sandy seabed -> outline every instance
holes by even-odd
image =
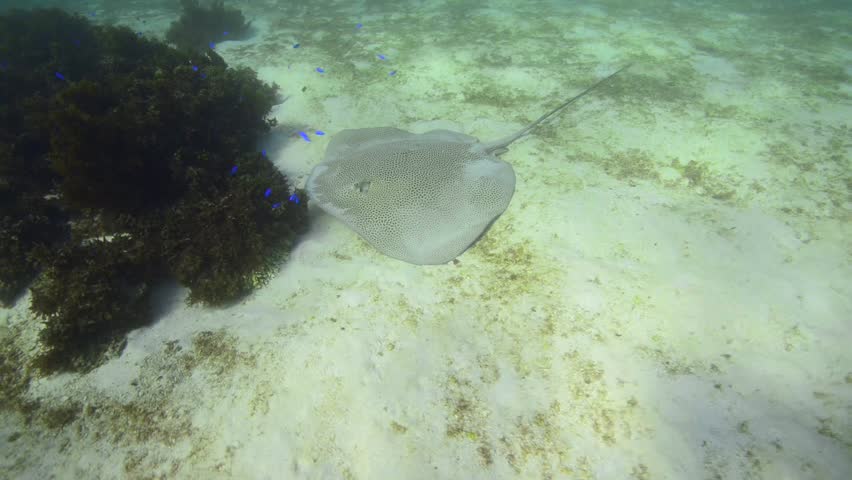
[[[186,307],[181,289],[163,289],[156,324],[131,333],[124,351],[90,373],[34,378],[23,396],[38,403],[37,421],[25,426],[19,413],[2,413],[0,428],[0,476],[7,478],[392,479],[852,479],[852,174],[849,120],[852,116],[852,12],[771,7],[750,10],[736,2],[511,2],[338,2],[322,0],[295,7],[260,1],[241,6],[257,30],[250,40],[216,46],[229,65],[253,67],[288,98],[272,112],[280,124],[263,145],[277,166],[300,186],[336,132],[349,128],[393,126],[416,132],[445,127],[488,141],[505,135],[629,61],[632,68],[502,155],[516,169],[517,187],[512,203],[478,244],[448,265],[420,267],[384,257],[335,219],[314,208],[312,227],[273,281],[237,305],[222,310]],[[13,309],[0,311],[0,339],[32,353],[37,330],[24,297]],[[175,12],[123,9],[98,7],[99,20],[126,23],[150,36],[162,36]],[[293,134],[308,131],[310,144]]]

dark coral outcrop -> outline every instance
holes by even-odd
[[[45,351],[43,367],[53,369],[90,366],[127,331],[150,320],[150,309],[145,307],[152,285],[166,278],[174,278],[190,289],[189,302],[216,305],[231,303],[265,282],[276,270],[306,226],[306,200],[257,148],[258,141],[275,123],[266,117],[276,100],[276,87],[259,81],[251,69],[232,69],[213,51],[179,50],[121,27],[93,26],[85,18],[54,10],[16,11],[0,16],[0,258],[0,300],[9,305],[34,280],[31,309],[46,323],[42,335]]]

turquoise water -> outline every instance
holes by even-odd
[[[0,313],[5,391],[0,427],[0,469],[7,478],[281,478],[852,479],[852,233],[851,222],[852,11],[840,2],[515,2],[509,1],[309,2],[228,1],[251,21],[251,35],[242,40],[215,38],[215,50],[229,65],[253,68],[262,80],[278,83],[283,101],[270,112],[280,125],[257,146],[300,187],[337,133],[347,129],[390,126],[420,133],[441,127],[488,141],[508,135],[626,63],[632,66],[500,156],[516,171],[515,192],[507,209],[471,248],[446,265],[417,266],[386,257],[332,216],[311,205],[311,227],[271,281],[241,301],[221,309],[185,306],[186,290],[168,284],[154,295],[156,320],[128,334],[125,346],[88,373],[37,375],[27,363],[39,353],[38,322],[29,311],[29,293]],[[161,38],[180,12],[176,2],[44,2],[17,2],[16,6],[59,5],[99,23],[126,25],[147,38]]]

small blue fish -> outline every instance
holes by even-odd
[[[231,168],[230,173],[230,175],[233,176],[237,173],[238,169],[238,167],[239,166],[235,165]]]
[[[309,143],[311,142],[311,141],[307,133],[303,131],[299,131],[299,136],[305,141]]]
[[[361,23],[357,23],[356,25],[356,29],[361,29],[363,26],[363,24]]]
[[[199,69],[199,67],[195,65],[192,66],[193,71],[196,71],[196,73]]]
[[[322,67],[318,67],[317,66],[316,71],[322,74],[323,73],[325,73],[325,71]]]
[[[56,78],[61,79],[59,80],[67,81],[63,74],[59,72],[56,72],[55,74]]]
[[[264,196],[266,198],[268,198],[271,194],[273,189],[269,188],[265,191]]]
[[[263,157],[266,157],[267,156],[267,152],[266,149],[262,149],[261,153]]]
[[[293,203],[298,204],[296,205],[300,204],[300,199],[298,195],[294,193],[295,194],[290,195],[290,196],[288,200]]]
[[[395,76],[397,72],[396,70],[391,70],[393,71],[390,71],[388,75],[391,76]]]
[[[88,13],[90,17],[94,17],[96,16],[96,12],[92,11]]]
[[[386,56],[382,54],[378,54],[377,57],[378,59],[382,60],[386,60]]]
[[[272,209],[276,209],[280,207],[281,206],[281,202],[277,202],[272,205]]]
[[[75,46],[79,47],[81,42],[80,41],[79,39],[73,39],[72,42]]]
[[[203,71],[200,75],[201,80],[202,79],[206,79],[207,76],[205,72],[204,74]]]
[[[297,43],[293,44],[292,48],[296,49],[300,47],[300,43]]]
[[[315,130],[315,134],[319,136],[321,136],[325,135],[325,132],[321,130]]]
[[[215,49],[216,47],[216,46],[215,42],[211,42],[210,41],[209,46],[211,49]]]
[[[229,32],[228,31],[224,31],[223,34],[223,36],[228,36],[229,34]]]
[[[140,31],[137,31],[136,33],[137,37],[140,37],[144,34]]]

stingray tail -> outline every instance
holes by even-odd
[[[601,79],[580,93],[570,98],[555,108],[543,115],[523,129],[513,134],[485,145],[485,153],[498,155],[505,152],[510,144],[529,133],[545,121],[558,114],[567,107],[574,103],[578,100],[615,76],[630,67],[633,64],[627,64],[609,75]]]

